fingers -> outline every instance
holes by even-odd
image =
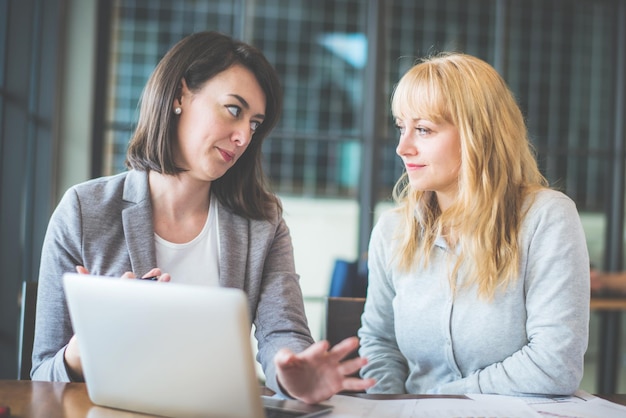
[[[161,282],[168,282],[172,279],[171,278],[170,274],[166,273],[162,273],[162,271],[158,268],[154,268],[142,276],[143,279],[151,278],[149,279],[154,280]]]
[[[286,348],[283,348],[278,351],[277,352],[275,356],[275,361],[277,361],[286,362],[292,355],[293,357],[293,353],[290,349]]]
[[[306,363],[313,364],[320,361],[321,358],[323,362],[328,360],[328,342],[324,340],[314,343],[303,351],[297,354],[293,353],[290,349],[286,348],[279,349],[274,358],[275,365],[279,368],[286,369],[299,367]]]
[[[152,277],[156,277],[160,276],[162,272],[161,271],[159,268],[153,268],[141,276],[143,278]]]
[[[359,346],[359,339],[356,337],[348,337],[335,345],[331,348],[329,352],[332,356],[338,360],[340,360],[356,350]]]
[[[160,268],[153,268],[145,274],[141,276],[141,279],[157,281],[162,282],[169,282],[171,279],[171,275],[167,273],[162,274]],[[136,279],[137,275],[131,271],[127,271],[120,277],[123,279]]]
[[[277,379],[283,391],[298,399],[307,403],[315,403],[327,399],[334,394],[343,390],[352,391],[364,391],[375,384],[375,380],[354,377],[354,373],[367,363],[367,359],[359,357],[342,361],[345,356],[356,349],[359,344],[358,338],[352,337],[340,342],[330,349],[328,341],[322,340],[313,344],[303,351],[296,354],[289,349],[283,348],[276,353],[274,360],[277,370]]]
[[[89,274],[89,272],[84,266],[78,265],[77,264],[76,269],[77,273],[82,274]]]
[[[329,344],[327,340],[323,340],[316,342],[303,351],[303,353],[305,353],[313,355],[317,355],[322,354],[327,352],[329,348]]]
[[[295,367],[298,361],[297,357],[290,349],[284,348],[279,350],[276,354],[274,358],[274,362],[277,368],[282,370]]]
[[[318,341],[310,346],[305,350],[297,355],[292,353],[292,356],[297,357],[305,361],[322,361],[328,364],[333,364],[337,365],[339,371],[344,375],[348,375],[358,370],[367,363],[367,360],[359,357],[342,362],[343,359],[359,347],[359,340],[355,337],[348,337],[329,349],[329,342],[325,340]]]
[[[158,281],[163,282],[169,282],[171,279],[171,275],[167,273],[162,274],[160,268],[153,268],[147,273],[142,276],[142,278],[156,277]],[[137,278],[134,272],[130,271],[126,271],[121,277],[123,279],[133,279]],[[90,274],[88,270],[83,266],[77,264],[76,269],[77,273],[86,275]]]
[[[364,391],[369,388],[373,386],[376,382],[376,380],[371,378],[364,379],[353,377],[355,378],[348,378],[344,379],[343,384],[343,390],[350,391]]]
[[[345,377],[342,382],[343,390],[350,391],[364,391],[373,386],[376,382],[376,380],[371,378],[349,377]],[[359,371],[363,366],[367,364],[367,359],[362,357],[358,357],[356,358],[344,361],[339,366],[339,372],[345,376],[349,376]]]
[[[367,359],[362,357],[357,357],[352,359],[346,360],[339,363],[338,370],[341,375],[347,376],[359,371],[363,366],[367,364]]]

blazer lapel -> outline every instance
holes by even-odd
[[[218,202],[218,213],[220,256],[220,261],[219,284],[223,287],[231,287],[245,289],[246,269],[248,265],[249,249],[249,221],[242,217],[235,215]]]
[[[140,276],[146,273],[151,269],[156,267],[156,251],[154,241],[154,233],[152,217],[152,210],[149,189],[147,172],[143,172],[132,170],[128,173],[124,186],[123,198],[129,205],[122,212],[123,227],[131,264],[134,273]]]

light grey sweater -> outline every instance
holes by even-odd
[[[499,292],[491,302],[478,298],[475,287],[462,287],[454,298],[448,280],[450,250],[443,239],[437,240],[428,268],[418,268],[407,274],[398,272],[393,263],[394,241],[392,237],[401,220],[397,213],[390,212],[383,215],[373,230],[369,252],[369,288],[360,331],[361,345],[360,354],[370,360],[361,372],[362,376],[376,378],[378,382],[369,393],[422,393],[445,394],[488,393],[516,395],[531,394],[571,394],[578,388],[583,374],[583,358],[588,342],[589,298],[589,263],[584,232],[574,203],[562,193],[551,190],[540,191],[522,224],[520,240],[521,262],[519,277],[503,292]],[[457,277],[457,286],[461,286],[467,279],[461,270]]]
[[[32,375],[33,380],[70,381],[63,359],[64,350],[73,333],[61,280],[64,272],[75,272],[75,265],[84,265],[91,274],[118,277],[128,270],[141,276],[157,265],[156,260],[151,202],[146,172],[131,171],[114,176],[96,179],[74,186],[67,191],[51,217],[43,246],[39,279]],[[259,347],[257,358],[264,370],[267,386],[276,391],[281,391],[277,385],[273,359],[276,352],[284,346],[298,353],[313,343],[307,323],[298,276],[295,272],[292,243],[287,225],[278,211],[272,221],[249,220],[236,215],[219,205],[220,274],[219,281],[221,286],[243,289],[247,293],[250,313]],[[180,345],[184,351],[184,340]]]

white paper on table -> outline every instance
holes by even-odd
[[[497,398],[480,400],[449,398],[431,398],[409,399],[377,400],[341,395],[335,395],[330,400],[323,402],[334,406],[333,412],[327,417],[338,418],[354,418],[358,417],[377,418],[448,418],[452,417],[469,418],[486,416],[496,418],[500,417],[513,418],[543,418],[523,401],[514,399],[501,400]]]
[[[468,394],[467,396],[477,400],[483,400],[493,398],[521,400],[538,413],[542,417],[577,418],[626,418],[626,407],[592,395],[579,389],[573,396],[545,397],[513,397],[498,395]]]

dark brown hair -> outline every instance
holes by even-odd
[[[174,164],[172,148],[176,137],[177,120],[172,109],[174,101],[181,93],[181,81],[183,77],[190,91],[197,92],[202,88],[205,82],[234,65],[241,65],[253,73],[266,97],[265,119],[256,131],[247,149],[237,162],[223,176],[212,183],[211,192],[224,205],[237,214],[254,219],[269,219],[275,217],[276,209],[281,210],[279,201],[269,190],[262,166],[261,150],[263,141],[278,121],[282,108],[282,90],[275,70],[260,51],[252,46],[217,32],[201,32],[187,36],[172,47],[160,61],[147,83],[142,94],[138,124],[130,142],[126,158],[127,167],[142,171],[153,170],[163,174],[176,175],[184,170]]]

